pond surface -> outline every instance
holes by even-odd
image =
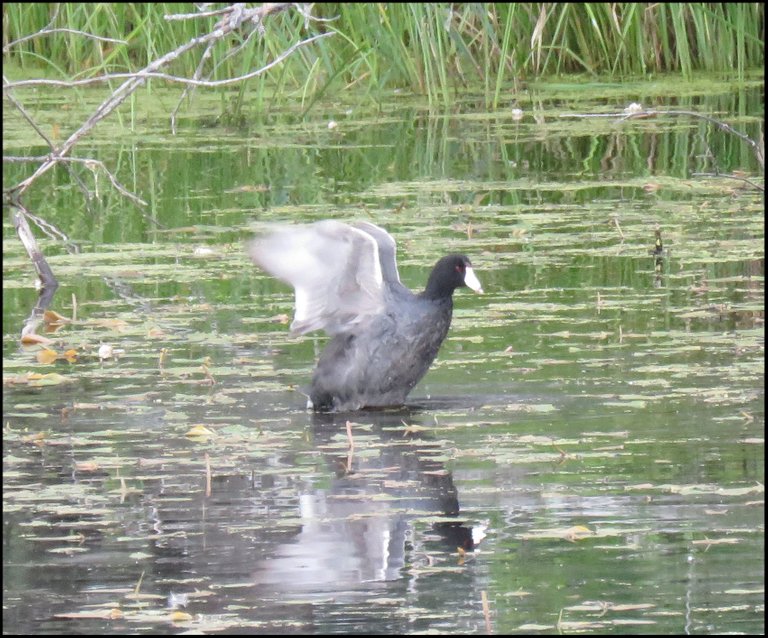
[[[430,113],[410,96],[393,97],[372,114],[350,104],[325,104],[303,120],[293,113],[271,114],[250,130],[189,123],[177,138],[167,135],[167,118],[146,116],[131,134],[107,124],[79,153],[96,154],[150,205],[144,214],[116,194],[103,177],[82,176],[98,197],[89,209],[64,169],[56,172],[25,203],[68,234],[72,245],[41,239],[59,281],[54,310],[73,321],[46,324],[51,355],[18,339],[34,301],[33,272],[6,217],[3,228],[3,415],[4,631],[10,633],[559,633],[764,633],[764,204],[762,193],[739,181],[693,174],[739,171],[762,183],[753,153],[739,140],[691,118],[574,118],[573,113],[619,113],[631,102],[716,113],[753,138],[763,129],[763,85],[748,85],[541,85],[509,102],[524,112],[483,113],[468,96],[449,114]],[[487,294],[457,291],[452,329],[434,366],[400,410],[314,416],[302,394],[325,336],[290,337],[293,292],[252,267],[242,248],[258,222],[326,219],[368,219],[388,229],[398,242],[401,279],[412,289],[422,288],[433,262],[454,250],[469,254]],[[43,100],[36,117],[67,129],[79,116],[61,108],[68,95]],[[4,151],[19,155],[43,152],[25,145],[18,125],[4,109]],[[5,165],[5,184],[18,181],[23,168]],[[665,248],[659,258],[652,254],[658,228]],[[152,93],[170,111],[176,97]],[[118,356],[99,359],[104,345]]]

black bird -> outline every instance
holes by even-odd
[[[310,406],[317,411],[352,411],[367,407],[383,407],[403,404],[408,394],[428,370],[447,334],[451,322],[454,290],[465,285],[482,294],[482,289],[467,256],[455,253],[442,258],[434,266],[423,293],[415,294],[401,283],[396,265],[396,246],[393,238],[383,229],[369,222],[344,223],[326,220],[307,225],[273,227],[268,234],[249,243],[247,249],[252,260],[267,272],[292,286],[295,291],[295,315],[290,329],[295,335],[322,329],[332,337],[318,360],[309,391]]]

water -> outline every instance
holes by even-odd
[[[692,173],[739,169],[757,174],[754,158],[732,139],[686,119],[631,122],[560,118],[563,113],[621,109],[631,101],[667,101],[673,87],[626,86],[626,95],[600,94],[593,85],[589,96],[544,86],[520,123],[505,112],[487,114],[460,100],[455,114],[431,116],[416,103],[388,103],[380,116],[327,106],[306,123],[278,115],[252,131],[193,128],[171,139],[160,120],[143,132],[141,148],[116,135],[108,148],[123,179],[152,204],[146,217],[98,183],[101,205],[84,212],[81,194],[65,183],[33,194],[27,205],[66,231],[82,248],[74,255],[50,240],[42,245],[61,284],[54,309],[77,320],[48,330],[52,350],[76,350],[77,362],[37,363],[38,347],[19,346],[20,328],[34,301],[29,266],[10,227],[4,225],[4,630],[10,633],[240,632],[643,633],[764,633],[764,590],[764,247],[762,195],[732,180],[690,177]],[[453,327],[434,366],[401,410],[322,416],[307,413],[299,387],[307,382],[324,337],[291,338],[285,321],[293,306],[290,290],[253,269],[241,249],[254,221],[328,219],[367,218],[389,229],[398,243],[401,278],[412,288],[421,288],[435,259],[453,250],[469,254],[487,294],[457,291]],[[685,96],[677,107],[747,114],[732,123],[754,136],[763,116],[762,89],[740,91],[716,83],[703,95]],[[651,253],[658,226],[666,249],[659,264]],[[98,360],[102,343],[123,351],[118,359]],[[17,180],[18,166],[8,165],[5,182]],[[60,374],[36,380],[29,372]]]

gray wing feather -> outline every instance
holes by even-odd
[[[344,332],[383,310],[384,300],[382,268],[379,255],[379,240],[363,229],[332,220],[326,220],[309,225],[271,227],[269,233],[249,243],[246,249],[254,263],[277,278],[291,285],[295,292],[295,315],[291,327],[292,332],[301,334],[320,329],[332,335]]]

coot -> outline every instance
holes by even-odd
[[[434,360],[450,326],[453,305],[452,296],[456,287],[467,286],[482,294],[482,289],[467,256],[454,254],[441,258],[433,268],[424,291],[416,295],[401,283],[396,265],[396,244],[389,233],[372,223],[360,221],[350,224],[327,220],[307,225],[272,227],[268,234],[250,242],[247,247],[251,259],[264,270],[294,287],[295,293],[295,315],[290,329],[295,335],[322,329],[332,337],[318,360],[309,391],[311,405],[315,411],[351,411],[363,408],[401,405]]]

